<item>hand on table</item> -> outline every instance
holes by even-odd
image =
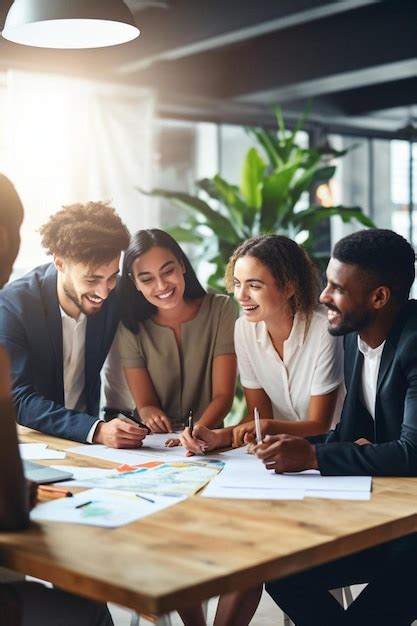
[[[181,442],[179,438],[177,437],[175,438],[167,439],[165,443],[165,447],[173,447],[180,446],[181,444]]]
[[[138,448],[142,446],[142,443],[147,434],[147,430],[141,427],[132,420],[125,418],[116,418],[108,422],[100,422],[97,427],[93,437],[93,443],[99,443],[114,448]]]
[[[232,447],[235,448],[240,447],[246,444],[256,442],[256,435],[255,422],[253,419],[252,421],[243,423],[233,428],[232,433]],[[263,438],[268,434],[268,430],[271,422],[275,420],[261,419],[260,422],[261,433]]]
[[[169,418],[159,407],[152,406],[148,406],[142,408],[139,413],[142,421],[150,428],[153,433],[159,433],[171,432],[175,431]]]
[[[365,438],[360,438],[356,440],[355,441],[354,443],[361,446],[364,445],[371,444],[371,442]]]
[[[261,444],[253,445],[253,451],[259,459],[263,461],[267,469],[274,469],[276,473],[303,471],[307,469],[318,469],[318,466],[315,448],[308,440],[303,438],[283,434],[281,435],[267,435]]]

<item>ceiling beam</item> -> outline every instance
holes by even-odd
[[[314,21],[372,4],[379,4],[382,0],[306,0],[254,1],[247,2],[240,0],[172,0],[172,9],[138,13],[136,18],[138,26],[141,30],[141,36],[136,45],[137,58],[127,62],[119,62],[118,71],[124,75],[133,74],[147,69],[156,62],[179,59],[244,41],[263,35],[299,25],[309,21]]]
[[[389,84],[385,83],[369,87],[365,87],[351,90],[337,94],[332,100],[346,115],[360,115],[374,113],[378,111],[399,107],[410,107],[415,104],[417,93],[417,64],[413,77],[402,80],[399,74]]]
[[[417,41],[416,37],[417,5],[416,1],[404,0],[400,3],[396,2],[382,3],[286,30],[277,35],[267,35],[259,38],[251,45],[241,45],[217,54],[214,62],[222,71],[223,92],[218,97],[239,97],[248,102],[288,100],[349,89],[357,83],[361,86],[394,79],[397,71],[401,78],[416,76]],[[235,70],[244,67],[244,72]]]

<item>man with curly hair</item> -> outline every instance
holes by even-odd
[[[26,581],[19,576],[0,568],[0,626],[53,626],[64,623],[68,626],[113,626],[113,621],[106,606],[70,594],[58,589],[52,589],[40,583]],[[35,494],[30,483],[25,481],[18,449],[14,412],[10,394],[9,360],[5,349],[0,346],[0,412],[2,428],[2,435],[0,439],[0,531],[16,531],[27,527],[29,523],[29,510]],[[10,275],[19,247],[19,231],[23,218],[23,207],[14,187],[8,178],[0,173],[0,289],[4,284]]]
[[[113,208],[106,203],[90,203],[67,206],[55,214],[41,227],[42,245],[53,258],[53,262],[36,268],[21,278],[7,285],[0,297],[0,343],[6,347],[11,358],[13,394],[18,420],[21,424],[51,435],[82,442],[101,443],[117,448],[139,447],[147,432],[133,422],[117,418],[107,423],[98,419],[101,387],[100,372],[110,349],[119,320],[118,296],[116,288],[121,251],[129,244],[129,232]]]

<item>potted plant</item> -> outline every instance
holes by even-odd
[[[300,117],[293,131],[286,130],[281,108],[276,108],[278,131],[271,131],[260,128],[248,128],[247,132],[255,139],[256,146],[249,149],[242,164],[240,186],[232,185],[219,175],[196,181],[197,194],[193,195],[156,188],[150,192],[139,190],[149,195],[167,198],[179,206],[187,209],[188,215],[183,224],[169,229],[170,234],[180,242],[189,242],[198,246],[197,257],[213,263],[214,269],[208,280],[210,287],[224,291],[223,279],[225,267],[232,252],[240,242],[252,236],[263,233],[280,233],[296,239],[319,261],[329,252],[317,250],[316,226],[335,214],[345,222],[355,220],[368,227],[374,227],[373,223],[359,207],[332,206],[328,207],[314,204],[303,210],[295,210],[303,192],[310,192],[320,184],[329,182],[335,172],[336,166],[323,161],[323,152],[318,148],[306,148],[297,144],[297,133],[303,128],[307,113]],[[342,157],[347,151],[332,150],[330,156],[334,158]]]

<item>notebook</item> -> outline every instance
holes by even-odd
[[[73,473],[59,470],[29,461],[22,460],[25,478],[37,484],[46,484],[73,479]]]

